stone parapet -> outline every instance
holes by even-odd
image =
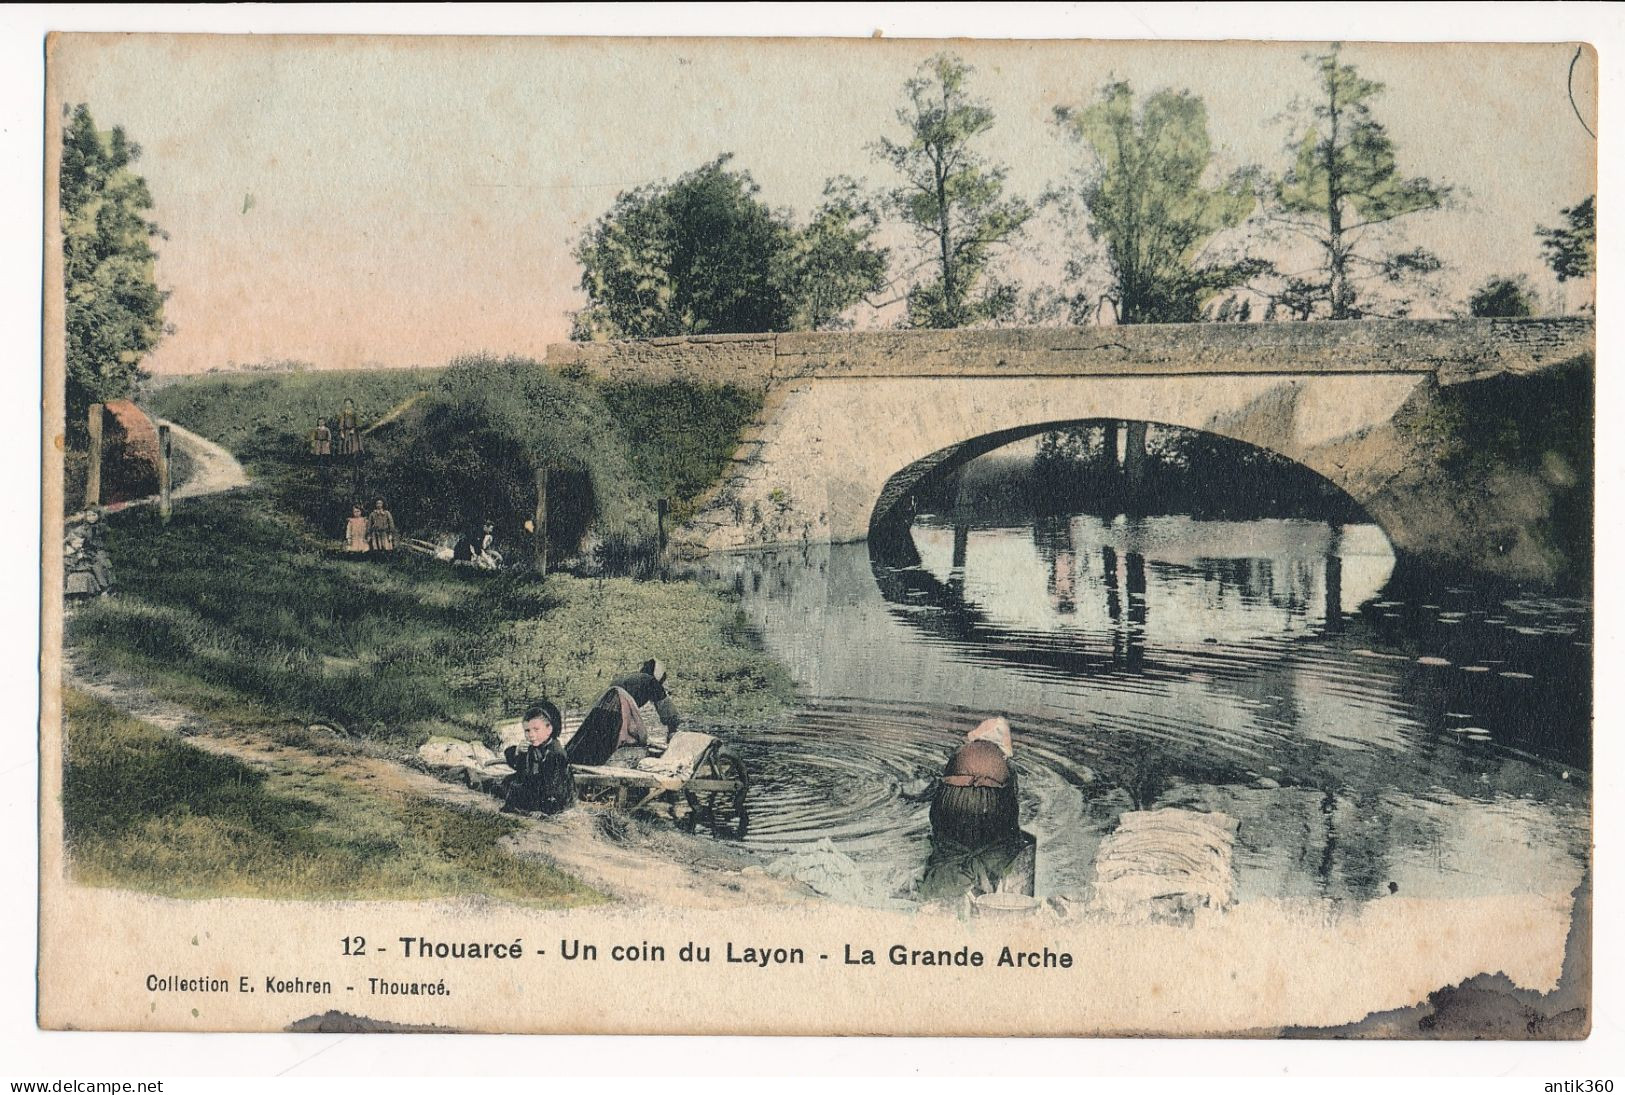
[[[970,330],[885,330],[706,336],[617,342],[553,344],[547,351],[546,366],[620,382],[692,381],[762,387],[795,380],[858,377],[1215,375],[1431,372],[1446,384],[1499,372],[1528,373],[1591,350],[1595,323],[1585,316],[1528,319],[1416,320],[1287,323],[1205,324]]]

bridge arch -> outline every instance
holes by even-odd
[[[1381,520],[1341,485],[1312,466],[1278,450],[1214,430],[1200,430],[1169,422],[1094,418],[1042,422],[1013,427],[956,442],[917,459],[890,475],[881,489],[870,514],[866,538],[875,556],[901,565],[917,560],[909,531],[914,515],[910,500],[968,465],[971,461],[1015,443],[1052,432],[1100,426],[1153,427],[1205,434],[1285,460],[1344,500],[1349,508],[1380,528],[1392,547],[1394,538]],[[1126,499],[1131,497],[1135,484],[1125,483]]]
[[[1061,423],[1096,419],[1156,422],[1214,433],[1276,452],[1310,468],[1344,489],[1370,512],[1360,487],[1338,464],[1343,444],[1388,421],[1418,389],[1433,383],[1429,373],[1391,370],[1379,373],[1207,375],[854,377],[788,385],[776,405],[767,409],[768,423],[728,485],[729,498],[712,508],[708,547],[721,548],[792,542],[851,542],[868,538],[873,514],[889,509],[881,500],[898,469],[927,472],[932,462],[953,461]]]

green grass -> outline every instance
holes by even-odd
[[[175,381],[153,391],[143,401],[149,409],[226,446],[271,488],[278,506],[324,528],[342,520],[351,501],[383,495],[400,521],[419,531],[456,531],[485,515],[516,526],[534,505],[531,468],[542,463],[564,473],[554,487],[555,527],[575,537],[590,521],[603,538],[629,544],[653,541],[655,499],[669,499],[674,523],[691,517],[696,502],[723,473],[745,427],[761,408],[761,392],[732,386],[687,383],[613,384],[560,375],[529,359],[476,356],[436,369],[324,371],[206,376]],[[309,433],[321,415],[333,421],[346,397],[354,400],[362,427],[383,423],[364,439],[367,455],[351,471],[330,463],[324,475],[307,456]],[[513,539],[517,528],[499,528],[499,533]]]
[[[235,451],[258,481],[250,490],[180,502],[167,526],[148,508],[109,515],[106,534],[118,593],[80,606],[69,621],[68,642],[93,665],[126,672],[158,695],[278,746],[264,769],[219,756],[79,695],[68,696],[65,793],[70,861],[79,880],[180,896],[415,897],[469,893],[556,906],[601,899],[555,871],[505,854],[495,843],[516,824],[504,817],[452,808],[405,792],[384,792],[355,770],[349,753],[395,755],[440,732],[495,739],[492,728],[544,694],[568,709],[586,706],[617,676],[654,655],[667,661],[680,707],[699,724],[771,717],[789,707],[794,689],[785,670],[748,641],[734,603],[699,584],[465,570],[403,551],[383,560],[341,553],[338,534],[352,499],[384,495],[408,535],[450,526],[458,493],[530,461],[576,469],[573,484],[588,478],[596,530],[606,537],[652,536],[653,498],[692,499],[719,473],[755,403],[724,391],[601,394],[592,384],[540,371],[532,362],[481,360],[457,369],[209,377],[170,384],[150,394],[147,407]],[[389,425],[366,438],[368,456],[351,467],[310,460],[306,438],[318,415],[335,416],[344,398],[354,399],[363,425],[411,401]],[[350,741],[304,727],[334,723],[356,737]]]
[[[584,706],[613,678],[655,655],[667,662],[686,713],[716,722],[759,717],[785,710],[794,695],[787,673],[743,636],[735,607],[720,594],[697,585],[467,570],[402,552],[386,560],[348,557],[272,507],[264,495],[248,493],[193,500],[179,506],[167,527],[145,510],[112,515],[107,536],[119,595],[87,604],[70,620],[69,641],[99,662],[133,672],[162,695],[203,711],[258,725],[330,721],[371,739],[412,747],[450,727],[482,731],[544,693],[567,707]]]
[[[179,897],[230,896],[311,899],[423,898],[474,893],[552,908],[594,903],[604,898],[549,866],[511,856],[496,841],[520,826],[510,818],[452,807],[410,794],[369,791],[323,770],[321,762],[291,760],[264,770],[189,745],[177,737],[71,689],[65,693],[65,754],[63,801],[67,853],[74,878],[87,885],[129,887]]]
[[[468,571],[402,552],[387,562],[347,557],[335,549],[352,497],[384,493],[408,535],[458,528],[411,479],[420,472],[444,486],[455,470],[428,466],[447,458],[460,467],[515,445],[556,466],[572,454],[593,474],[600,535],[652,529],[652,499],[671,498],[677,521],[722,472],[744,426],[760,409],[760,394],[716,384],[611,385],[559,376],[528,360],[477,358],[440,370],[384,370],[212,376],[169,383],[149,396],[151,409],[236,451],[259,479],[259,491],[185,502],[166,528],[144,513],[116,517],[109,540],[121,595],[86,607],[72,623],[71,640],[113,664],[133,669],[178,701],[254,723],[332,721],[375,739],[412,744],[451,725],[483,726],[544,693],[567,706],[587,705],[616,676],[656,654],[669,664],[686,713],[717,721],[765,717],[784,710],[794,694],[788,675],[744,638],[735,607],[720,594],[689,584]],[[367,438],[368,456],[354,472],[307,459],[306,435],[319,413],[332,417],[345,397],[355,401],[363,425],[412,400],[394,422]],[[455,428],[434,445],[422,443],[447,415]],[[499,541],[522,549],[523,541],[499,526]],[[486,446],[477,445],[476,428],[493,436]]]
[[[519,697],[539,689],[568,707],[581,708],[599,697],[614,678],[656,655],[670,666],[672,696],[685,716],[708,722],[755,721],[782,713],[793,699],[793,684],[784,668],[749,645],[738,609],[720,596],[686,583],[651,583],[624,579],[563,579],[549,578],[552,603],[546,613],[512,619],[495,631],[488,654],[455,680],[479,693]]]
[[[420,391],[433,387],[445,371],[440,368],[425,369],[323,370],[268,374],[214,374],[173,381],[142,398],[143,407],[223,445],[255,472],[272,471],[305,452],[308,437],[320,416],[334,422],[346,398],[355,401],[358,418],[365,427]]]
[[[627,441],[633,469],[656,496],[671,500],[673,522],[681,523],[693,515],[696,501],[721,477],[735,451],[744,428],[762,410],[762,391],[731,386],[673,382],[661,384],[601,384],[597,386]]]

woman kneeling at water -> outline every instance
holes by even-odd
[[[1011,729],[1004,717],[986,719],[967,735],[966,741],[948,761],[931,805],[932,850],[920,888],[923,901],[955,900],[965,895],[1000,891],[1031,892],[1032,840],[1020,830],[1017,776],[1010,761],[1013,751]]]
[[[929,812],[934,836],[972,848],[1019,838],[1019,803],[1016,774],[1008,759],[1014,754],[1010,724],[1003,717],[986,719],[967,735],[966,741],[949,760]]]
[[[639,714],[639,707],[652,703],[669,733],[674,732],[681,726],[681,717],[667,690],[667,672],[664,664],[654,658],[643,663],[639,671],[616,678],[585,718],[566,749],[571,764],[586,766],[604,765],[622,747],[630,746],[646,750],[648,742],[647,730]]]

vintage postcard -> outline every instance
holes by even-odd
[[[1591,1029],[1593,444],[1597,55],[1587,44],[361,37],[57,34],[46,43],[44,664],[38,1021],[45,1029],[1583,1039]]]

